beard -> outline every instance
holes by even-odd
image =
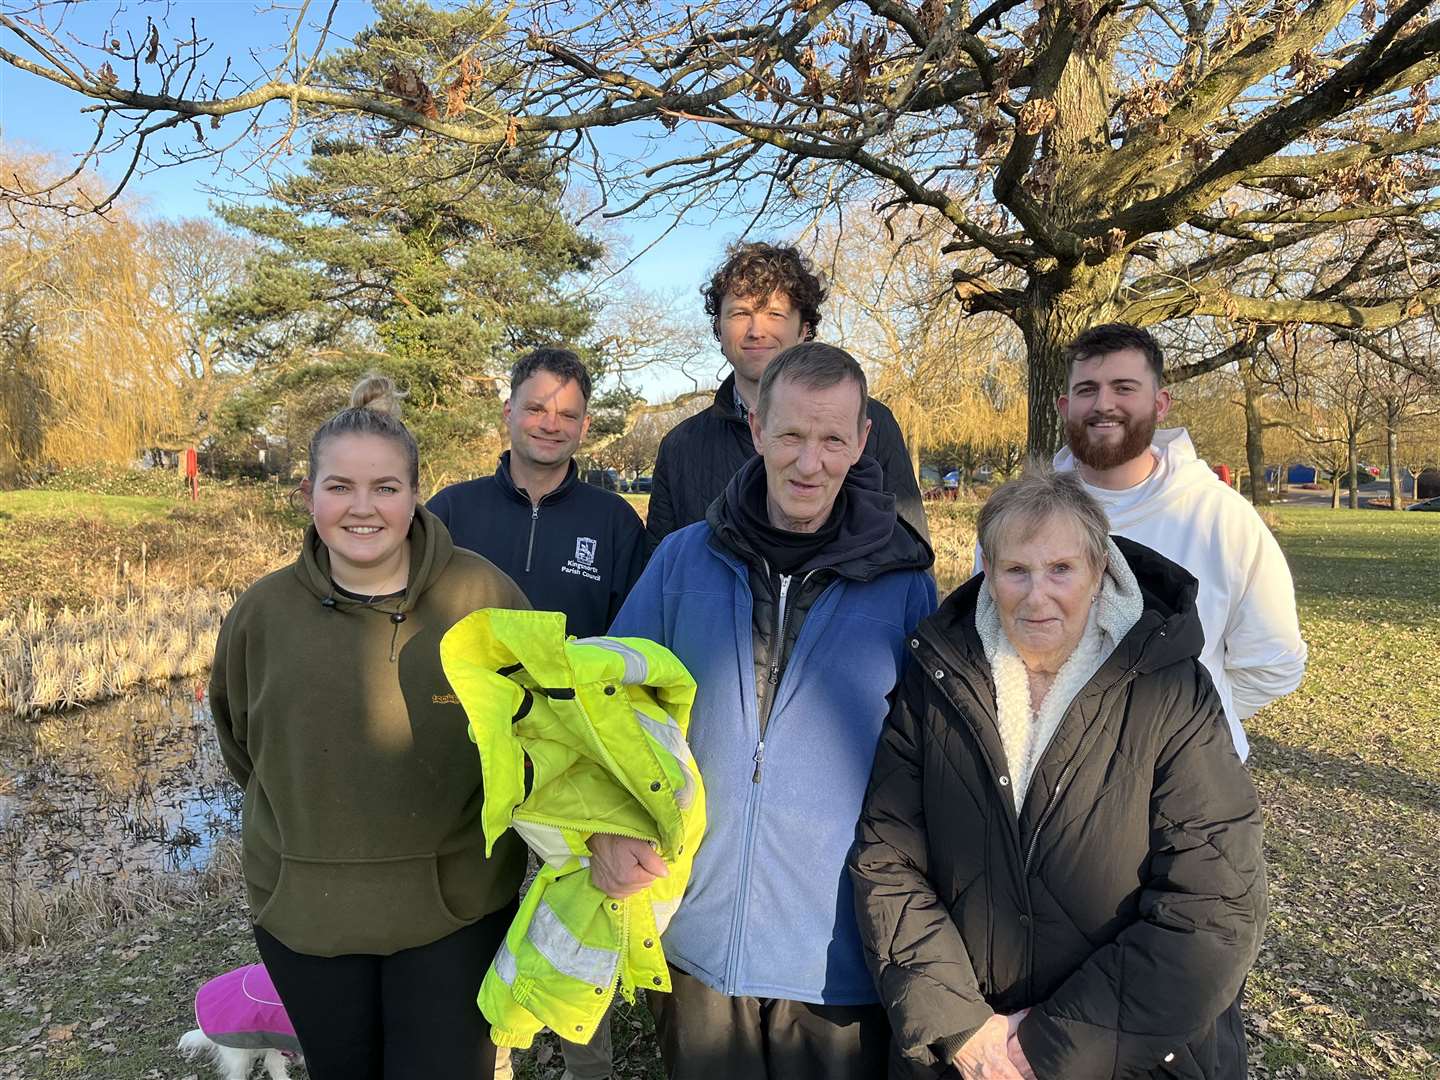
[[[1092,417],[1076,422],[1067,419],[1065,427],[1069,447],[1077,460],[1092,469],[1099,471],[1112,469],[1131,461],[1149,450],[1157,425],[1156,412],[1152,409],[1148,416],[1131,418],[1120,415],[1101,418],[1107,420],[1118,420],[1123,426],[1121,440],[1114,442],[1092,440],[1089,422],[1097,418]]]

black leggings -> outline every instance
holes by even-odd
[[[259,951],[296,1030],[311,1080],[488,1080],[494,1072],[494,1048],[488,1037],[489,1025],[475,1003],[480,984],[514,916],[515,903],[433,943],[384,956],[358,954],[324,957],[295,953],[257,925],[254,930]]]

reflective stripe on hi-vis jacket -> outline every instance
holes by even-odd
[[[488,849],[511,826],[544,862],[482,984],[478,1000],[497,1045],[526,1048],[546,1025],[573,1042],[588,1042],[617,990],[632,1001],[634,988],[669,991],[671,985],[659,938],[681,900],[705,825],[704,784],[685,738],[695,694],[695,681],[668,649],[640,638],[565,639],[563,614],[486,608],[457,623],[442,639],[441,656],[448,680],[466,711],[481,761],[485,798],[482,814]],[[670,873],[625,901],[608,897],[590,881],[588,839],[597,831],[649,841],[666,862]]]

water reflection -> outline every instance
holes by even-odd
[[[216,841],[237,831],[241,795],[226,771],[213,737],[207,704],[196,688],[174,684],[169,690],[144,693],[30,722],[0,722],[0,838],[5,862],[18,865],[23,877],[50,885],[90,877],[192,869],[204,866]]]
[[[19,878],[43,886],[91,878],[203,868],[217,840],[237,833],[241,794],[225,770],[214,738],[207,705],[197,686],[175,683],[167,690],[146,692],[28,722],[0,719],[0,880]],[[934,567],[941,599],[970,576],[969,564],[945,559]]]

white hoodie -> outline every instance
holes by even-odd
[[[1300,634],[1292,577],[1280,548],[1247,499],[1221,482],[1198,456],[1185,428],[1157,430],[1151,448],[1158,465],[1145,481],[1127,490],[1115,491],[1084,485],[1106,510],[1112,532],[1152,548],[1187,569],[1199,582],[1197,604],[1206,642],[1201,657],[1219,692],[1241,760],[1248,756],[1248,742],[1241,723],[1271,701],[1297,689],[1303,675],[1308,649]],[[1068,447],[1054,457],[1056,469],[1073,470],[1077,463]]]

